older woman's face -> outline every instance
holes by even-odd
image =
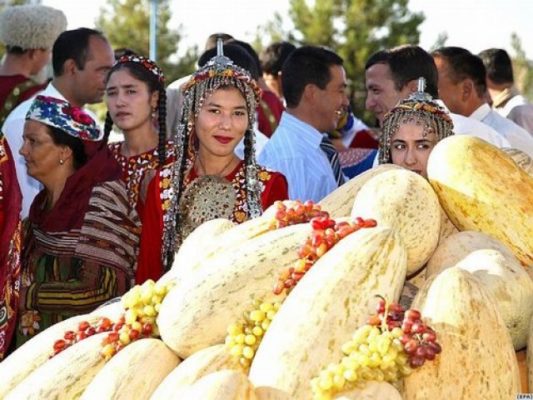
[[[48,177],[53,175],[53,171],[62,166],[60,160],[65,160],[65,146],[56,145],[49,133],[47,126],[37,121],[27,120],[24,125],[23,138],[23,144],[19,152],[25,159],[28,175],[42,182]]]
[[[424,135],[424,126],[411,122],[401,124],[396,132],[392,135],[390,148],[392,163],[398,165],[427,177],[427,162],[430,154],[437,141],[437,137],[435,133],[431,131]]]
[[[209,96],[205,100],[196,120],[195,129],[199,140],[201,152],[205,152],[215,156],[226,156],[232,154],[237,145],[243,137],[248,125],[248,112],[245,99],[237,88],[230,87],[216,90]]]

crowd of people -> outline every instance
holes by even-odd
[[[377,127],[370,128],[353,114],[347,91],[347,77],[341,56],[321,45],[296,46],[287,42],[272,43],[258,55],[251,45],[225,34],[211,34],[193,75],[168,83],[157,63],[130,50],[114,51],[103,33],[86,27],[67,31],[64,13],[44,5],[10,6],[0,14],[0,40],[7,46],[0,72],[0,358],[52,324],[69,317],[86,312],[124,293],[134,284],[161,277],[172,265],[174,254],[188,234],[200,224],[213,218],[226,218],[238,224],[258,216],[277,200],[292,199],[319,201],[348,180],[378,164],[393,163],[425,176],[428,157],[436,143],[453,134],[475,135],[500,148],[515,148],[533,158],[533,108],[514,86],[511,60],[503,49],[489,49],[477,55],[458,47],[443,47],[430,53],[413,44],[379,51],[367,59],[364,78],[367,90],[366,109],[375,116]],[[85,106],[104,101],[108,112],[102,126]],[[45,84],[33,80],[51,58],[54,77]],[[111,132],[121,133],[123,140],[110,142]]]

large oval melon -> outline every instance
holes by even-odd
[[[394,169],[377,175],[364,184],[356,196],[351,214],[352,218],[359,217],[376,219],[378,226],[389,226],[397,231],[406,248],[408,257],[407,270],[408,276],[417,272],[426,263],[438,244],[441,224],[441,209],[436,195],[427,181],[416,173],[403,169]]]
[[[397,301],[405,278],[406,264],[406,252],[397,235],[391,228],[379,227],[363,229],[349,235],[337,244],[315,263],[299,282],[283,303],[264,336],[250,368],[250,379],[255,386],[274,388],[289,394],[291,399],[307,400],[312,398],[310,381],[319,371],[330,363],[335,362],[342,356],[341,346],[366,319],[376,304],[375,295],[379,294],[392,301]]]
[[[429,180],[439,198],[441,204],[455,226],[461,230],[471,230],[483,232],[505,243],[523,264],[529,266],[533,264],[533,179],[506,154],[499,149],[476,137],[467,135],[455,135],[440,141],[432,151],[428,161],[427,171]]]
[[[517,361],[510,336],[493,297],[489,295],[477,278],[456,266],[445,270],[429,281],[419,292],[413,304],[413,308],[419,309],[425,322],[429,324],[437,333],[437,338],[443,350],[433,362],[427,362],[404,379],[404,400],[421,400],[478,399],[493,400],[514,399],[520,390],[520,385]]]
[[[328,212],[332,218],[346,217],[350,215],[356,195],[365,183],[372,178],[386,171],[402,168],[393,164],[381,164],[353,178],[339,187],[324,198],[318,203],[321,207],[321,209]]]

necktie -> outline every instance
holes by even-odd
[[[333,144],[327,135],[324,135],[321,142],[320,147],[327,157],[331,165],[333,171],[334,177],[339,187],[341,185],[345,182],[345,179],[341,169],[338,153]]]

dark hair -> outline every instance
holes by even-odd
[[[482,60],[486,69],[487,77],[489,79],[496,84],[501,84],[514,83],[513,69],[512,62],[507,52],[503,49],[491,48],[480,52],[479,56]]]
[[[458,83],[467,78],[473,81],[476,91],[479,97],[482,97],[485,93],[487,89],[486,82],[486,71],[483,62],[480,58],[464,48],[449,46],[451,47],[443,47],[436,50],[432,53],[434,57],[440,57],[446,60],[449,68],[448,69],[449,76],[453,83]]]
[[[104,36],[102,32],[93,29],[85,28],[80,28],[73,30],[65,31],[61,33],[54,43],[52,51],[52,59],[53,71],[55,76],[61,76],[63,73],[64,63],[69,59],[73,59],[78,69],[83,70],[88,57],[89,43],[91,36],[98,36],[103,40],[107,40]]]
[[[249,43],[235,39],[231,39],[226,42],[226,44],[230,44],[235,45],[240,47],[247,52],[253,61],[255,67],[251,70],[248,71],[251,73],[253,79],[258,80],[261,74],[261,65],[258,54],[255,50]]]
[[[332,51],[324,47],[314,46],[302,46],[291,53],[284,64],[282,70],[282,90],[288,107],[295,107],[299,104],[306,85],[313,84],[317,86],[321,89],[325,89],[331,78],[330,67],[336,65],[343,66],[343,59]]]
[[[225,43],[230,40],[233,39],[233,36],[229,34],[225,33],[214,33],[210,35],[206,41],[206,42],[204,50],[208,50],[214,48],[216,48],[217,43],[217,39],[220,37],[223,41]]]
[[[143,67],[141,63],[129,61],[128,62],[116,63],[109,72],[106,79],[106,84],[113,73],[119,70],[127,70],[134,78],[147,84],[149,93],[151,94],[157,91],[159,93],[157,109],[158,111],[159,136],[158,141],[158,157],[160,167],[164,164],[166,157],[166,92],[163,84],[162,84],[154,73]],[[104,127],[104,139],[107,140],[110,134],[113,125],[113,121],[108,110],[106,117]]]
[[[287,58],[297,47],[292,44],[286,41],[282,41],[273,43],[268,46],[261,52],[260,56],[261,68],[264,73],[270,74],[276,76],[281,72],[283,65]]]
[[[23,49],[22,47],[18,46],[11,46],[7,45],[6,47],[6,51],[8,54],[19,55],[25,54],[25,53],[29,51],[29,49]]]
[[[400,91],[411,81],[415,80],[422,77],[426,79],[426,87],[425,91],[435,98],[438,98],[438,72],[433,57],[421,47],[413,45],[404,45],[390,49],[379,51],[373,54],[368,60],[365,66],[365,70],[376,64],[385,64],[389,66],[396,90]]]
[[[244,48],[236,44],[225,44],[223,47],[223,51],[225,56],[232,60],[234,64],[248,71],[252,77],[257,76],[258,74],[253,58],[249,54]],[[211,49],[207,50],[199,57],[198,63],[199,67],[203,67],[210,59],[217,55],[217,51],[215,47]]]
[[[117,61],[123,56],[133,56],[138,55],[135,51],[129,48],[123,47],[115,49],[114,50],[114,55],[115,61]]]
[[[45,124],[52,139],[55,145],[62,146],[60,145],[69,147],[72,151],[73,155],[73,167],[77,170],[87,163],[87,156],[82,140],[76,137],[70,135],[59,128],[51,126]]]

